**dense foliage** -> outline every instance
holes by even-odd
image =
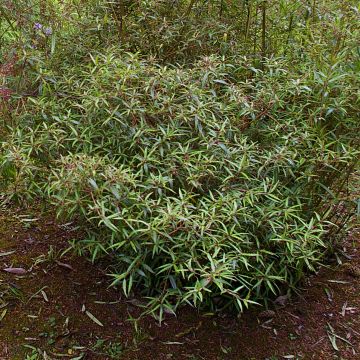
[[[295,287],[306,272],[315,268],[333,248],[337,233],[346,225],[347,217],[334,212],[358,158],[359,69],[359,10],[355,2],[279,1],[274,4],[269,1],[117,1],[94,0],[83,3],[75,0],[55,1],[16,0],[0,5],[1,17],[0,116],[0,183],[3,201],[27,202],[42,199],[55,205],[60,215],[77,220],[89,234],[85,239],[72,244],[77,251],[89,253],[93,260],[106,255],[112,260],[114,284],[119,284],[127,296],[135,287],[149,298],[149,311],[161,315],[184,303],[215,308],[234,306],[239,309]]]

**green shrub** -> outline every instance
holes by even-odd
[[[96,15],[86,8],[81,16],[75,14],[67,24],[58,24],[53,39],[34,49],[24,51],[24,58],[31,59],[31,67],[19,90],[37,92],[17,110],[11,125],[3,126],[5,135],[0,154],[0,181],[6,199],[44,198],[56,206],[60,215],[75,219],[87,229],[88,236],[76,244],[95,260],[106,255],[112,259],[113,284],[121,284],[124,294],[129,295],[135,287],[149,299],[149,311],[161,316],[185,303],[217,309],[228,307],[243,308],[295,287],[306,272],[314,270],[333,249],[334,239],[328,236],[332,228],[340,229],[347,221],[334,219],[333,207],[357,163],[358,149],[358,56],[355,44],[357,30],[338,21],[339,13],[327,12],[332,23],[321,32],[307,18],[293,30],[279,33],[278,41],[291,34],[291,41],[280,47],[267,59],[261,47],[254,52],[255,59],[237,54],[253,39],[236,24],[228,24],[228,18],[206,30],[205,24],[214,21],[214,7],[207,17],[198,21],[199,3],[184,21],[184,5],[179,15],[167,9],[163,1],[153,10],[150,2],[127,3],[126,27],[106,35],[106,29],[121,23],[116,8],[102,6],[102,1],[96,1]],[[239,40],[245,36],[245,44],[224,52],[224,33]],[[174,20],[154,41],[148,42],[160,25],[164,14]],[[294,11],[304,11],[295,6],[277,26],[287,25]],[[116,38],[123,40],[123,49],[109,44]],[[341,46],[333,43],[333,32],[341,35]],[[357,15],[347,8],[350,25]],[[235,5],[224,11],[229,15],[239,10]],[[19,95],[11,100],[10,106],[19,106]],[[289,43],[295,48],[288,54]],[[15,79],[8,79],[9,87]],[[74,24],[83,26],[78,31]]]

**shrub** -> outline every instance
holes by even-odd
[[[194,14],[184,23],[183,17],[170,26],[186,26],[186,32],[175,35],[161,34],[158,42],[146,43],[146,37],[159,27],[164,2],[151,11],[148,2],[141,2],[141,9],[129,5],[126,34],[121,29],[113,34],[127,39],[123,49],[109,45],[112,35],[106,37],[104,27],[121,20],[99,2],[95,2],[101,11],[95,16],[85,15],[78,20],[85,26],[95,23],[99,25],[94,36],[89,28],[82,36],[70,22],[56,38],[42,48],[33,49],[25,58],[31,58],[33,69],[22,88],[31,87],[37,96],[30,96],[17,113],[15,124],[4,127],[6,136],[2,143],[0,167],[1,184],[8,194],[23,200],[40,196],[58,207],[58,214],[78,220],[88,232],[87,238],[78,242],[78,246],[89,253],[93,260],[106,255],[112,259],[113,284],[120,285],[127,296],[135,288],[149,298],[149,310],[162,318],[164,311],[175,311],[178,306],[185,303],[217,309],[228,307],[243,308],[295,287],[306,272],[314,270],[333,249],[335,239],[329,237],[331,222],[340,229],[347,220],[336,221],[332,210],[357,162],[357,140],[358,80],[354,34],[332,17],[333,27],[319,34],[306,19],[303,28],[291,29],[294,50],[287,55],[285,46],[268,59],[255,51],[255,60],[229,50],[225,56],[219,43],[203,37],[196,51],[189,45],[197,28],[189,24],[197,18]],[[343,45],[335,50],[331,33],[341,33]],[[149,27],[139,30],[143,21],[150,21],[143,12],[155,11]],[[74,49],[73,39],[81,39],[79,50]],[[133,47],[142,49],[141,54],[127,51]],[[210,17],[198,22],[201,30]],[[180,42],[170,57],[173,42]],[[20,106],[16,95],[10,104]],[[130,22],[131,18],[142,18],[140,22]],[[228,29],[225,21],[217,26]],[[166,16],[177,16],[170,12]]]

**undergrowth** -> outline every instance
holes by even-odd
[[[162,318],[165,311],[173,312],[182,304],[219,309],[234,307],[239,310],[294,288],[308,271],[313,271],[334,249],[338,235],[347,224],[349,215],[336,211],[358,159],[359,61],[359,9],[354,2],[322,2],[280,1],[275,5],[265,1],[219,1],[215,2],[179,1],[128,1],[122,2],[90,1],[85,4],[76,1],[46,2],[19,0],[0,5],[3,16],[1,23],[1,114],[0,184],[3,202],[17,201],[24,204],[39,199],[52,203],[62,217],[77,219],[89,236],[73,245],[94,260],[107,255],[113,263],[113,285],[119,285],[128,297],[136,287],[148,300],[148,311]]]

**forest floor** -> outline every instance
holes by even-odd
[[[115,288],[108,289],[109,279],[103,266],[93,265],[84,258],[69,254],[61,255],[71,240],[82,236],[69,224],[57,223],[51,214],[39,216],[35,210],[5,209],[0,212],[0,310],[0,359],[102,359],[257,359],[360,359],[360,228],[353,228],[344,241],[343,248],[344,254],[343,263],[322,268],[317,274],[308,278],[299,293],[284,304],[277,304],[269,311],[259,308],[248,311],[240,317],[199,313],[189,308],[182,310],[177,317],[168,317],[161,326],[152,318],[145,318],[138,322],[134,321],[140,314],[139,301],[123,299]]]

